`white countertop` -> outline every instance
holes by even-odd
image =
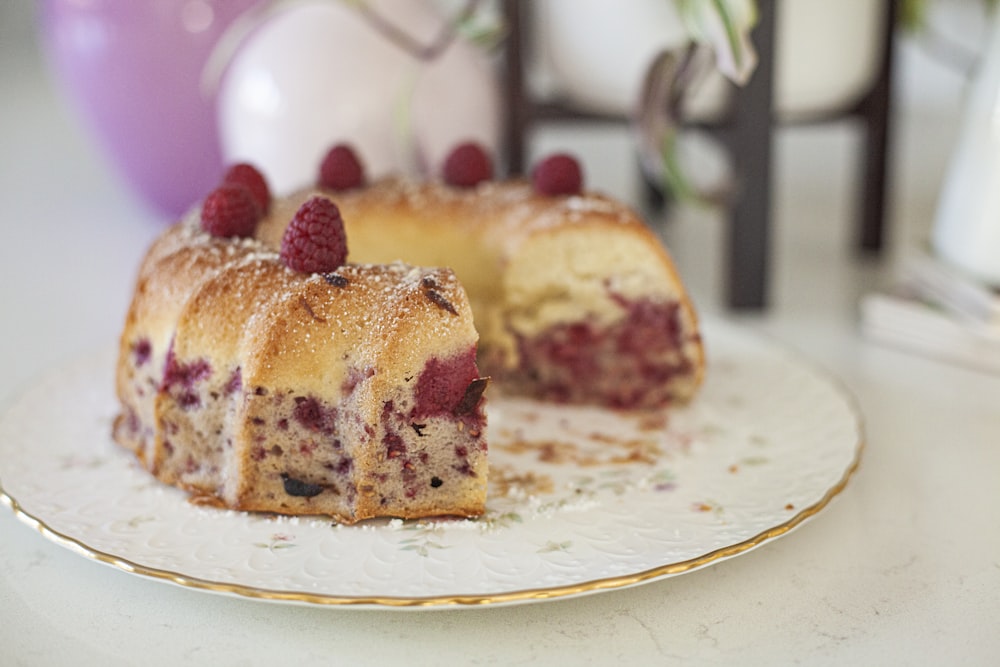
[[[689,574],[624,590],[514,607],[449,609],[430,612],[301,607],[219,596],[141,578],[95,562],[50,542],[0,506],[0,663],[7,665],[127,665],[512,664],[992,664],[1000,654],[1000,483],[1000,378],[939,363],[870,344],[859,335],[855,311],[859,295],[886,279],[888,266],[855,258],[848,247],[853,133],[841,123],[831,128],[790,131],[779,140],[776,197],[774,307],[765,314],[733,318],[743,326],[765,332],[836,374],[856,397],[866,420],[867,446],[860,469],[840,497],[803,528],[748,553]],[[0,249],[3,344],[0,348],[0,406],[9,405],[38,375],[116,340],[141,252],[163,225],[126,192],[32,57],[10,59],[8,52],[0,72],[0,196],[5,214],[5,240]],[[906,118],[900,127],[893,235],[898,242],[928,221],[948,136],[926,135]],[[712,214],[683,211],[666,235],[701,310],[725,316],[719,305],[721,226]],[[619,175],[629,173],[630,158],[614,136],[570,132],[546,138],[601,158],[590,182],[629,194]]]

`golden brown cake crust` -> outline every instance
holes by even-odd
[[[346,523],[377,516],[479,515],[484,509],[487,477],[485,419],[481,398],[467,414],[452,416],[446,407],[421,417],[421,434],[409,429],[428,364],[452,362],[467,385],[479,377],[474,355],[477,338],[465,292],[450,270],[402,265],[349,264],[327,274],[302,274],[285,267],[276,252],[257,240],[219,240],[199,231],[193,216],[165,232],[147,253],[121,339],[117,384],[123,411],[114,433],[160,480],[191,491],[200,503],[289,514],[326,514]],[[456,460],[454,448],[466,452]]]
[[[347,193],[307,189],[274,202],[252,239],[218,239],[200,230],[198,210],[163,233],[145,255],[122,336],[116,382],[123,409],[115,424],[115,438],[161,480],[190,491],[196,502],[238,509],[293,514],[326,514],[346,523],[372,517],[475,516],[485,511],[487,471],[483,375],[492,374],[494,389],[554,400],[618,408],[655,408],[690,400],[702,382],[705,361],[696,313],[665,247],[631,209],[603,195],[542,196],[524,182],[485,183],[467,190],[436,183],[389,179]],[[348,264],[328,274],[300,274],[283,265],[277,252],[286,227],[303,201],[319,194],[338,205],[348,234]]]
[[[517,390],[545,398],[620,407],[653,407],[691,400],[703,381],[705,360],[696,311],[666,248],[632,208],[598,193],[554,197],[539,194],[525,181],[486,182],[465,190],[436,182],[389,178],[360,189],[338,192],[309,187],[276,202],[273,211],[258,228],[257,235],[266,243],[277,243],[295,209],[311,196],[324,195],[336,203],[346,223],[351,261],[374,262],[404,261],[417,265],[451,267],[467,290],[480,336],[486,371],[500,380],[508,376],[521,387]],[[637,311],[648,312],[650,304],[673,310],[646,327],[670,328],[676,341],[647,336],[665,350],[646,354],[656,360],[638,360],[617,387],[606,388],[585,378],[554,380],[539,390],[527,386],[533,369],[521,368],[532,352],[521,349],[547,337],[546,346],[558,345],[563,328],[586,322],[621,340],[630,336],[621,330],[644,328],[633,316]],[[623,387],[635,387],[637,382],[666,384],[643,395],[624,393]],[[567,395],[562,386],[593,387],[594,392]],[[624,345],[601,342],[599,354],[608,357],[606,349]],[[615,363],[610,360],[606,370],[615,371]],[[646,378],[636,376],[653,366]]]

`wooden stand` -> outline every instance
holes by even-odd
[[[775,48],[776,0],[758,0],[759,20],[752,37],[760,61],[748,84],[733,88],[728,109],[719,121],[703,126],[717,136],[730,153],[741,186],[729,213],[726,254],[727,258],[726,302],[733,309],[762,309],[768,305],[773,134],[778,121],[773,106]],[[884,35],[876,76],[867,92],[856,105],[823,114],[804,122],[822,122],[849,116],[859,121],[864,135],[858,186],[860,200],[855,244],[863,252],[879,252],[884,246],[891,105],[891,85],[896,12],[896,1],[885,0]],[[506,149],[509,173],[518,174],[524,172],[527,144],[532,126],[540,123],[566,121],[625,122],[623,117],[579,111],[566,104],[533,99],[526,85],[526,53],[530,31],[526,16],[527,0],[504,0],[504,12],[509,32],[505,50]]]

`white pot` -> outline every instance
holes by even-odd
[[[606,0],[548,0],[530,3],[536,25],[541,68],[536,86],[554,95],[565,97],[581,109],[626,115],[634,110],[644,72],[659,51],[683,45],[687,37],[673,2],[666,0],[629,0],[623,3]],[[884,31],[884,0],[780,0],[777,7],[775,82],[775,107],[786,116],[802,116],[850,105],[868,88],[877,71],[879,49]],[[716,114],[724,103],[725,85],[720,75],[712,75],[690,100],[688,111],[691,117],[700,118]]]
[[[1000,287],[1000,10],[994,14],[990,41],[965,106],[957,141],[942,188],[932,235],[934,251],[943,259],[986,283]]]
[[[496,152],[501,128],[498,82],[485,53],[458,39],[434,61],[421,61],[379,33],[347,2],[311,2],[294,4],[272,16],[246,38],[230,62],[218,91],[218,116],[223,154],[228,162],[247,160],[261,167],[276,193],[281,193],[314,182],[323,153],[336,142],[351,143],[359,153],[371,178],[392,173],[437,170],[450,148],[461,141],[476,140]],[[413,0],[377,0],[368,4],[394,25],[423,44],[432,42],[444,21],[431,3]]]

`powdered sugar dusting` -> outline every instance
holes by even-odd
[[[230,286],[239,294],[250,294],[261,275],[275,273],[274,265],[281,265],[283,276],[280,289],[272,296],[271,303],[286,302],[296,298],[302,289],[327,292],[326,306],[344,309],[342,313],[333,313],[338,325],[332,333],[346,321],[347,310],[362,309],[361,322],[377,337],[385,336],[393,318],[433,315],[427,319],[426,338],[446,334],[455,323],[446,317],[436,316],[435,309],[427,307],[425,280],[431,280],[435,286],[432,296],[440,295],[440,302],[463,304],[467,301],[462,287],[451,271],[416,267],[399,262],[391,264],[348,264],[333,273],[346,281],[345,287],[334,286],[321,274],[300,274],[283,266],[276,247],[270,247],[257,238],[236,238],[220,239],[212,236],[202,229],[200,222],[200,207],[194,207],[179,224],[175,241],[176,246],[199,247],[210,256],[219,267],[211,275],[224,272],[241,277]],[[427,194],[427,185],[405,180],[383,184],[379,189],[384,197],[406,200],[416,207]],[[254,327],[271,315],[261,310],[248,315],[247,327]],[[341,298],[338,292],[345,288],[351,293],[353,301]],[[433,188],[434,196],[450,192],[453,188]],[[256,266],[257,272],[244,270],[249,266]]]

